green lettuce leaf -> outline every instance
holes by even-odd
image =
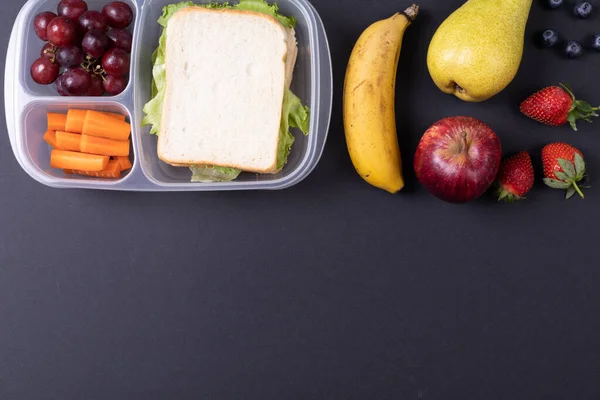
[[[242,171],[238,169],[232,168],[213,166],[198,165],[198,166],[189,167],[192,172],[192,182],[227,182],[235,180],[239,176]]]
[[[277,4],[270,5],[263,0],[242,0],[237,4],[232,7],[236,9],[258,12],[269,15],[275,18],[287,29],[295,27],[296,23],[296,19],[293,17],[287,17],[279,14]]]
[[[224,3],[196,4],[190,1],[166,5],[158,22],[164,28],[159,39],[159,44],[152,56],[153,67],[152,98],[142,109],[145,115],[141,122],[142,126],[151,125],[150,134],[159,134],[161,125],[162,109],[166,88],[166,69],[165,62],[166,40],[166,28],[169,21],[176,12],[183,8],[198,6],[209,8],[232,8],[262,13],[270,15],[277,19],[286,28],[293,28],[296,23],[295,18],[281,15],[276,4],[271,5],[263,0],[241,0],[238,4],[232,5]],[[280,131],[280,139],[278,151],[277,166],[279,170],[287,163],[287,159],[294,141],[294,136],[288,131],[292,127],[300,128],[304,134],[308,134],[309,114],[309,108],[302,105],[300,99],[287,89],[284,95],[283,110]],[[193,175],[192,181],[229,181],[237,178],[242,171],[232,168],[204,166],[196,166],[191,168]]]
[[[295,139],[290,132],[290,128],[298,128],[306,135],[308,135],[310,113],[308,106],[303,106],[300,99],[290,90],[286,89],[284,96],[280,130],[280,136],[277,161],[277,168],[281,169],[286,163]]]

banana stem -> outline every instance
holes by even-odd
[[[418,14],[419,10],[419,6],[415,4],[413,4],[408,8],[403,11],[402,14],[406,16],[406,18],[410,21],[414,21],[416,18]]]

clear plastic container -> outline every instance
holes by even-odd
[[[18,15],[11,34],[6,60],[5,79],[5,108],[9,138],[14,153],[20,165],[34,179],[50,187],[142,191],[202,191],[268,189],[282,189],[297,184],[313,170],[322,154],[330,122],[332,103],[332,69],[328,42],[322,21],[313,6],[305,0],[275,0],[283,14],[297,17],[296,31],[299,51],[292,85],[292,89],[311,110],[310,130],[308,137],[296,130],[292,132],[296,139],[286,165],[278,175],[243,173],[234,182],[212,183],[190,183],[190,169],[173,167],[158,160],[156,147],[157,138],[149,133],[149,128],[139,126],[143,116],[142,107],[151,97],[151,54],[158,44],[161,28],[156,21],[161,14],[163,6],[179,0],[125,0],[134,11],[132,60],[128,88],[118,96],[89,97],[60,97],[53,85],[44,86],[35,84],[29,74],[31,64],[38,57],[43,44],[33,31],[33,20],[38,12],[55,11],[59,0],[29,0]],[[127,116],[132,128],[133,168],[119,179],[113,180],[68,175],[49,166],[49,147],[42,139],[47,127],[46,112],[66,113],[70,108],[89,109],[121,113]],[[109,0],[86,0],[90,9],[100,10]],[[206,3],[210,1],[199,0],[195,3]]]

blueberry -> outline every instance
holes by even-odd
[[[585,18],[589,17],[592,11],[592,5],[588,2],[578,2],[575,6],[574,11],[574,15],[580,18]]]
[[[573,40],[569,41],[568,41],[565,47],[565,55],[569,58],[577,58],[582,56],[583,54],[583,49],[582,45],[578,42]]]
[[[561,7],[563,4],[563,0],[547,0],[547,4],[549,8],[555,9]]]
[[[593,38],[592,46],[595,50],[600,51],[600,34],[595,34]]]
[[[543,47],[545,47],[549,48],[554,46],[558,43],[559,39],[559,35],[557,31],[550,29],[546,29],[548,30],[543,31],[540,36],[540,42]]]

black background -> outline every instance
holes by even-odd
[[[387,17],[409,4],[390,0],[313,0],[328,31],[334,65],[335,88],[334,111],[328,142],[319,166],[304,182],[281,192],[192,193],[123,193],[45,188],[28,177],[17,164],[4,131],[0,138],[0,400],[54,399],[600,399],[600,281],[597,228],[600,214],[600,138],[597,126],[580,123],[580,132],[540,125],[518,114],[518,103],[537,88],[568,81],[580,97],[600,104],[598,77],[600,54],[588,54],[583,60],[569,61],[532,46],[532,35],[541,28],[555,27],[572,39],[583,39],[600,26],[600,2],[594,19],[579,22],[566,11],[547,11],[535,0],[528,27],[524,60],[517,78],[504,92],[483,104],[467,104],[437,91],[427,73],[426,48],[437,26],[462,0],[422,0],[422,13],[406,34],[398,74],[397,105],[398,129],[408,183],[404,192],[394,196],[366,185],[354,172],[345,147],[341,117],[341,91],[347,58],[358,35],[370,22]],[[414,150],[423,132],[436,120],[449,115],[471,115],[488,122],[500,136],[505,154],[530,149],[538,168],[538,182],[525,203],[499,206],[490,198],[462,206],[446,204],[430,196],[416,181],[411,167]],[[583,150],[593,182],[587,198],[565,201],[561,192],[544,188],[539,171],[540,147],[554,140],[568,141]],[[6,49],[11,26],[23,1],[4,0],[0,17],[1,39]]]

